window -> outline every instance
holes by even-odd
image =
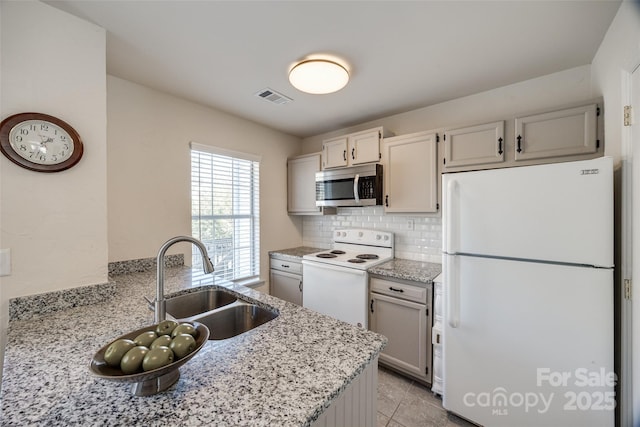
[[[204,242],[214,266],[216,277],[233,280],[259,276],[259,157],[253,155],[225,150],[191,142],[192,236]],[[193,251],[193,265],[198,267],[202,263],[199,251]]]

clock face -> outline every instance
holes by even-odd
[[[83,144],[78,133],[67,123],[53,116],[40,113],[19,113],[4,119],[0,124],[0,151],[12,162],[26,169],[39,172],[59,172],[70,168],[79,162],[84,152]]]
[[[11,129],[9,133],[9,141],[14,151],[23,158],[31,162],[41,165],[53,165],[62,163],[69,159],[72,155],[74,150],[74,141],[71,135],[61,127],[53,123],[42,120],[28,120],[18,124]]]

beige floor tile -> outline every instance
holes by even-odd
[[[447,422],[447,412],[443,409],[417,399],[410,402],[405,402],[401,403],[393,416],[392,420],[398,422],[406,427],[444,427]]]
[[[398,375],[383,368],[379,369],[378,384],[378,399],[377,403],[379,412],[391,418],[401,402],[405,397],[413,381]]]
[[[386,427],[388,424],[390,420],[391,419],[387,416],[379,412],[377,414],[377,427]]]

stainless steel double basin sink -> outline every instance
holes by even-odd
[[[181,321],[196,321],[207,326],[210,332],[209,340],[224,340],[241,334],[264,324],[277,317],[278,313],[251,303],[238,299],[236,295],[221,289],[209,288],[172,297],[166,298],[166,311],[169,316]]]

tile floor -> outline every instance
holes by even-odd
[[[470,427],[474,425],[452,414],[447,413],[442,407],[441,397],[435,395],[425,386],[379,365],[378,384],[378,406],[377,423],[378,427],[386,426],[391,427],[452,427],[457,426]]]

